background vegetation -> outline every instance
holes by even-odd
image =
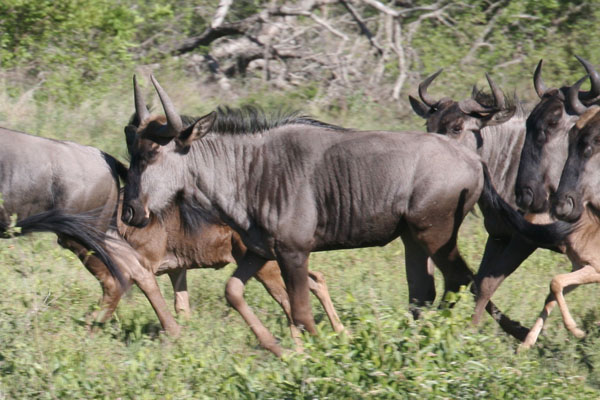
[[[405,98],[426,75],[442,67],[446,69],[429,91],[436,96],[466,97],[472,84],[484,82],[484,72],[490,72],[503,87],[528,102],[536,101],[530,78],[539,58],[545,58],[544,79],[552,86],[575,82],[584,72],[572,55],[578,54],[597,64],[599,43],[591,39],[599,20],[599,1],[396,1],[234,1],[221,26],[242,32],[187,48],[210,33],[219,1],[6,0],[0,3],[0,125],[34,134],[95,145],[124,160],[122,129],[132,111],[131,74],[141,75],[149,98],[155,98],[146,80],[150,71],[157,75],[183,114],[199,115],[221,104],[253,103],[266,107],[299,108],[329,122],[365,129],[422,129],[422,121],[413,115]],[[516,342],[502,334],[488,318],[479,330],[468,325],[473,302],[467,295],[453,311],[432,311],[416,323],[408,315],[402,244],[398,241],[381,248],[313,254],[311,267],[326,273],[332,297],[351,335],[333,336],[318,305],[313,305],[322,333],[316,338],[307,337],[305,354],[290,354],[280,361],[261,349],[241,318],[224,303],[223,289],[232,267],[219,271],[194,271],[189,274],[193,317],[185,325],[183,337],[174,341],[160,334],[157,318],[141,293],[135,289],[121,304],[115,320],[90,337],[82,323],[100,295],[98,285],[72,254],[59,248],[50,235],[0,241],[0,282],[0,398],[564,398],[597,398],[600,390],[598,333],[597,286],[584,287],[569,295],[571,310],[590,335],[580,342],[565,332],[557,312],[549,318],[547,330],[536,349],[515,356]],[[552,275],[568,270],[566,258],[540,250],[507,281],[495,298],[498,305],[513,317],[530,326],[539,312]],[[245,296],[288,349],[292,347],[281,312],[260,286],[252,281]],[[486,236],[479,217],[469,216],[461,231],[460,249],[473,269],[478,265]],[[161,279],[164,294],[171,299],[166,277]]]

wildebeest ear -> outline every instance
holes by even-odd
[[[431,110],[431,108],[422,102],[410,95],[409,96],[409,100],[413,110],[415,111],[415,113],[423,118],[427,119]]]
[[[507,121],[513,117],[516,111],[516,106],[515,108],[514,106],[507,109],[504,109],[497,112],[492,115],[490,119],[486,121],[485,125],[488,126],[498,125],[503,123]]]
[[[128,151],[131,155],[133,145],[135,140],[137,129],[138,128],[134,125],[129,125],[125,126],[124,130],[126,141]]]
[[[180,150],[186,149],[191,145],[193,141],[200,139],[207,134],[212,126],[215,116],[213,112],[209,114],[200,118],[193,124],[184,129],[176,138],[177,145]]]

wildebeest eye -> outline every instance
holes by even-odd
[[[537,136],[536,139],[537,142],[542,144],[545,143],[546,139],[546,133],[542,131],[540,131]]]
[[[550,127],[553,128],[557,126],[559,121],[557,120],[549,120],[547,124],[549,128]]]
[[[586,146],[586,148],[584,149],[583,156],[586,158],[590,158],[593,152],[593,151],[591,146]]]

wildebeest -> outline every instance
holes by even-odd
[[[186,279],[186,270],[194,268],[220,268],[230,263],[239,263],[246,253],[246,248],[236,233],[229,226],[209,222],[195,215],[194,226],[190,226],[184,216],[188,214],[182,204],[174,204],[161,213],[160,217],[151,214],[149,224],[142,228],[131,227],[119,222],[119,231],[123,237],[136,251],[137,258],[144,267],[156,275],[168,273],[175,293],[175,310],[186,315],[190,313]],[[276,262],[270,261],[254,275],[282,308],[288,320],[292,335],[297,345],[301,345],[299,337],[300,333],[292,322],[289,300],[279,267]],[[260,344],[278,356],[282,354],[282,349],[275,338],[257,317],[234,286],[228,285],[225,292],[227,300],[242,316],[259,340]],[[344,329],[331,301],[325,281],[320,272],[309,271],[309,283],[311,291],[315,294],[323,306],[334,330],[338,333]],[[245,276],[246,280],[253,276]]]
[[[458,102],[446,97],[436,100],[426,93],[432,81],[443,71],[439,70],[419,84],[419,94],[421,101],[409,95],[409,99],[413,109],[418,115],[426,119],[427,131],[442,134],[464,145],[479,154],[489,169],[492,182],[501,197],[513,207],[516,207],[514,189],[520,156],[525,134],[525,120],[527,115],[518,102],[509,102],[490,76],[486,74],[492,95],[488,96],[474,87],[472,97]],[[480,267],[474,281],[476,300],[473,322],[477,324],[494,291],[501,282],[503,276],[496,271],[500,269],[512,271],[537,248],[535,244],[515,233],[514,229],[502,222],[502,218],[482,198],[479,205],[484,217],[484,225],[489,235]],[[516,323],[503,326],[508,333],[523,340],[528,330]]]
[[[582,284],[600,282],[600,260],[598,256],[598,243],[600,243],[600,226],[598,216],[598,209],[600,189],[598,175],[598,154],[600,142],[600,107],[595,105],[588,107],[583,105],[577,95],[579,88],[585,77],[569,89],[567,104],[574,110],[581,115],[568,134],[568,156],[556,192],[552,197],[552,214],[561,219],[576,223],[576,228],[565,241],[565,252],[572,263],[572,272],[555,276],[551,281],[549,294],[545,301],[543,309],[521,348],[531,347],[535,342],[548,315],[557,303],[562,314],[564,326],[577,337],[582,338],[586,334],[578,328],[568,309],[564,295]]]
[[[520,208],[531,213],[547,213],[550,208],[551,196],[555,193],[567,155],[569,130],[579,118],[580,112],[572,107],[573,101],[569,101],[569,91],[572,86],[566,86],[548,89],[544,83],[541,76],[543,60],[540,60],[534,74],[534,87],[541,100],[534,108],[527,119],[526,126],[526,136],[521,157],[515,190],[517,203]],[[591,88],[589,92],[571,91],[571,95],[581,100],[587,105],[596,103],[600,94],[600,75],[589,62],[577,56],[590,77]]]
[[[457,140],[478,152],[489,167],[492,181],[500,194],[511,206],[517,207],[517,199],[523,199],[515,195],[515,186],[520,166],[521,155],[528,151],[523,149],[526,142],[526,120],[530,118],[515,99],[515,104],[511,104],[506,101],[502,92],[486,73],[492,93],[491,98],[474,88],[472,98],[458,102],[445,98],[434,100],[426,94],[428,86],[439,74],[440,70],[423,81],[419,86],[419,92],[422,102],[410,96],[410,101],[416,113],[427,119],[427,130],[443,134]],[[526,240],[498,220],[498,216],[486,205],[480,202],[486,229],[489,234],[482,261],[475,279],[476,304],[472,322],[478,323],[484,308],[504,279],[518,268],[521,263],[538,247],[546,247],[531,240]],[[522,341],[529,332],[521,326],[509,327],[509,333]],[[533,75],[537,89],[540,85],[541,62]],[[580,59],[585,68],[591,72],[591,66],[587,61]],[[540,216],[527,216],[534,219]]]
[[[60,210],[70,214],[88,214],[87,220],[95,231],[105,233],[104,239],[94,255],[89,255],[90,246],[74,239],[75,235],[59,234],[59,244],[77,254],[87,268],[101,283],[103,290],[103,305],[123,290],[119,281],[125,284],[130,276],[148,297],[167,330],[178,332],[178,325],[166,310],[166,304],[160,293],[153,274],[143,268],[135,258],[133,250],[117,233],[111,225],[116,211],[119,188],[118,173],[127,170],[115,158],[95,148],[74,143],[43,138],[3,128],[0,132],[0,160],[1,164],[0,185],[3,201],[1,220],[5,225],[10,215],[15,214],[21,219],[36,213]]]
[[[96,195],[99,190],[106,190],[116,196],[118,188],[114,186],[102,188],[87,184],[90,178],[95,179],[113,176],[114,159],[98,150],[77,145],[73,143],[40,138],[5,128],[0,128],[0,192],[2,200],[0,204],[0,228],[3,232],[10,226],[12,214],[16,216],[24,231],[47,230],[55,232],[58,236],[61,243],[72,250],[82,258],[101,259],[105,266],[106,274],[124,280],[110,253],[99,243],[105,240],[104,233],[107,229],[110,217],[114,211],[103,208],[104,203],[98,202]],[[84,167],[90,157],[96,157],[102,160],[103,166],[86,171]],[[87,256],[90,250],[94,251],[95,255]],[[46,228],[42,230],[40,224],[44,224]]]
[[[24,233],[37,230],[50,230],[59,234],[59,243],[77,254],[87,268],[99,280],[103,290],[100,308],[89,317],[89,321],[104,322],[111,317],[123,293],[131,284],[136,283],[148,298],[165,330],[172,335],[177,335],[181,329],[170,312],[159,290],[154,273],[168,272],[175,291],[175,309],[189,313],[185,274],[185,268],[222,266],[239,258],[245,251],[240,241],[227,227],[202,224],[201,231],[180,233],[179,211],[174,209],[166,220],[157,221],[145,229],[137,229],[124,226],[117,218],[119,189],[119,176],[125,177],[127,168],[111,156],[95,148],[65,141],[52,140],[5,129],[1,129],[0,159],[2,163],[0,182],[3,204],[0,210],[0,228],[8,227],[11,215],[16,214],[20,219],[17,224]],[[277,263],[271,263],[257,273],[257,277],[290,317],[289,304]],[[256,319],[245,303],[229,295],[229,300],[242,315],[265,346],[276,353],[281,352],[275,339]],[[311,272],[311,288],[322,302],[336,332],[343,328],[335,312],[321,274]],[[298,334],[291,325],[292,333],[297,341]],[[110,270],[121,279],[121,283],[111,275]],[[88,256],[90,248],[97,254]]]
[[[598,95],[600,95],[600,78],[592,65],[588,62],[578,57],[588,73],[591,84],[591,90],[585,93],[579,90],[584,78],[574,85],[562,87],[558,89],[547,89],[541,78],[542,60],[538,65],[534,77],[534,86],[541,99],[528,118],[526,136],[521,158],[516,186],[517,201],[520,206],[528,211],[547,214],[553,201],[568,154],[569,131],[587,107],[598,103]],[[584,245],[585,240],[575,247],[571,245],[585,230],[576,229],[561,247],[565,250],[573,265],[574,270],[580,267],[581,260],[586,258],[586,252],[592,251],[593,245],[586,249]],[[555,296],[552,292],[546,299],[544,308],[521,347],[525,348],[532,346],[536,340],[550,311],[556,304]]]
[[[503,202],[484,175],[483,165],[475,153],[441,136],[408,132],[358,131],[341,128],[295,114],[288,114],[270,120],[252,108],[237,110],[220,108],[202,117],[182,120],[168,96],[152,76],[152,81],[160,97],[166,116],[150,117],[135,87],[136,111],[141,122],[130,142],[131,161],[123,206],[122,221],[135,226],[145,226],[151,213],[159,214],[177,197],[195,213],[224,221],[238,232],[248,250],[231,280],[243,283],[243,276],[253,273],[269,260],[276,259],[281,267],[290,297],[293,322],[314,334],[314,323],[308,300],[307,261],[310,252],[317,251],[383,245],[400,236],[404,242],[410,301],[419,304],[432,301],[435,293],[431,276],[427,274],[426,259],[431,257],[444,275],[446,291],[456,291],[471,281],[471,273],[459,253],[456,243],[456,234],[466,212],[470,210],[481,195],[488,196],[501,215],[532,235],[547,234],[546,240],[553,242],[564,233],[526,224],[518,213]]]

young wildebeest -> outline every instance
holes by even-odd
[[[157,217],[151,214],[149,224],[141,229],[119,223],[119,231],[125,240],[136,250],[137,258],[145,268],[157,275],[168,273],[175,292],[175,308],[178,313],[190,314],[186,280],[186,270],[194,268],[221,268],[230,263],[239,263],[246,253],[246,248],[236,233],[228,226],[209,222],[197,214],[190,216],[183,203],[171,205]],[[279,267],[276,262],[272,261],[257,271],[255,276],[270,294],[280,305],[287,316],[292,335],[297,345],[301,346],[300,333],[292,322],[289,300]],[[282,355],[282,349],[275,338],[256,316],[240,294],[235,291],[233,287],[228,286],[226,290],[226,299],[243,317],[257,337],[261,345],[278,356]],[[323,306],[334,330],[338,333],[344,329],[331,301],[322,273],[309,271],[309,282],[311,291],[315,294]],[[193,218],[192,225],[188,218]],[[128,129],[135,126],[129,124]],[[116,297],[114,305],[119,301]]]
[[[168,272],[174,287],[176,311],[189,312],[185,275],[185,268],[202,267],[220,267],[243,256],[245,249],[236,235],[227,227],[204,223],[199,231],[180,233],[179,209],[170,210],[165,221],[156,221],[147,229],[137,229],[124,226],[115,218],[118,202],[119,184],[118,175],[125,177],[126,168],[111,156],[95,148],[74,143],[48,139],[0,128],[2,171],[0,182],[3,204],[0,210],[0,229],[8,227],[13,213],[24,219],[17,222],[23,233],[32,231],[49,230],[58,234],[60,244],[76,253],[90,272],[100,281],[103,291],[100,310],[93,313],[89,319],[104,322],[111,317],[123,293],[131,284],[136,283],[149,299],[165,330],[176,336],[181,329],[169,311],[157,285],[154,273]],[[257,273],[257,277],[269,292],[280,304],[290,319],[289,301],[277,264],[271,263]],[[249,324],[263,345],[279,355],[280,349],[272,335],[260,324],[244,302],[230,297],[231,302]],[[335,312],[321,274],[311,272],[311,288],[323,304],[335,330],[339,331],[343,328]],[[292,334],[297,342],[299,334],[291,323]],[[66,210],[70,213],[88,213],[69,216],[60,210]],[[123,236],[116,232],[113,226],[118,224]],[[110,273],[120,276],[123,286]],[[90,249],[97,255],[87,256]]]
[[[269,121],[253,109],[237,110],[219,109],[200,118],[184,123],[166,93],[152,76],[153,82],[165,110],[166,117],[149,117],[141,100],[136,95],[136,109],[141,121],[135,137],[131,138],[131,160],[123,207],[123,222],[144,227],[150,213],[158,214],[178,196],[195,213],[208,214],[233,226],[249,249],[228,284],[242,290],[246,279],[269,260],[276,259],[281,267],[290,297],[293,321],[314,334],[314,323],[308,300],[307,261],[310,252],[315,251],[383,245],[401,235],[404,242],[410,301],[420,304],[433,300],[435,292],[426,264],[429,256],[443,272],[446,291],[456,291],[471,281],[471,273],[459,253],[456,244],[456,235],[463,218],[483,193],[504,217],[533,236],[544,234],[552,243],[564,233],[526,224],[518,213],[502,201],[484,175],[482,162],[475,153],[441,136],[408,132],[353,131],[295,115],[288,115]]]
[[[427,131],[441,133],[461,142],[478,153],[489,167],[492,181],[504,200],[508,202],[512,207],[516,207],[517,201],[515,186],[519,169],[519,162],[526,138],[526,120],[528,116],[518,104],[508,106],[502,93],[486,73],[494,100],[474,89],[471,99],[456,102],[446,98],[437,101],[430,98],[427,94],[428,85],[440,74],[440,70],[423,81],[419,86],[419,94],[423,102],[419,101],[411,96],[410,101],[416,113],[427,120]],[[506,277],[512,273],[536,248],[546,246],[523,238],[499,220],[497,215],[484,203],[480,201],[480,207],[484,216],[485,227],[489,234],[484,253],[474,284],[477,297],[472,321],[477,324],[486,305],[495,291]],[[522,341],[529,331],[520,326],[508,327],[512,330],[506,331]],[[534,75],[536,87],[539,83],[540,64]],[[585,60],[579,59],[588,71],[591,66]]]

